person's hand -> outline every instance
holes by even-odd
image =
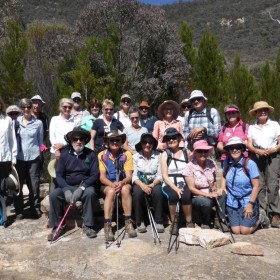
[[[55,159],[58,160],[59,160],[61,154],[60,150],[56,150],[55,153]]]
[[[205,127],[200,126],[202,127],[197,127],[193,129],[191,133],[189,134],[188,138],[193,139],[200,139],[202,138],[204,133],[203,133],[205,129],[203,128]]]
[[[115,192],[118,193],[121,191],[122,187],[122,185],[120,181],[119,182],[115,182],[113,183],[114,185]]]
[[[70,190],[66,190],[64,193],[65,198],[66,202],[70,204],[71,202],[72,204],[72,195],[73,195],[71,191]]]
[[[80,200],[84,190],[80,187],[79,187],[73,192],[72,199],[72,203],[74,203],[79,200]]]
[[[225,189],[221,189],[221,188],[217,190],[217,192],[218,196],[222,196],[222,195],[224,191],[227,195],[227,190]]]
[[[151,186],[150,188],[149,185],[144,185],[144,187],[142,187],[143,192],[144,192],[148,195],[150,195],[152,190]]]
[[[178,195],[178,196],[180,200],[183,193],[184,189],[183,188],[179,188],[177,187],[176,191]]]
[[[257,155],[262,156],[266,156],[267,154],[266,150],[261,149],[257,149],[256,152]]]
[[[212,192],[208,193],[207,197],[212,198],[217,198],[219,196],[218,193],[219,192]]]
[[[247,218],[251,218],[253,215],[253,205],[249,203],[248,203],[244,209],[244,216]]]

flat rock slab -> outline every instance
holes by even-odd
[[[192,245],[199,245],[204,248],[209,249],[226,245],[230,243],[231,243],[229,236],[217,230],[213,229],[190,228],[180,228],[179,233],[180,242],[187,243],[185,244]]]
[[[239,242],[232,244],[231,252],[235,254],[243,255],[258,256],[264,256],[264,253],[262,249],[259,245],[257,245],[247,242]]]

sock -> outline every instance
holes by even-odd
[[[111,223],[111,219],[104,219],[104,223]]]
[[[131,218],[131,216],[125,216],[125,221],[132,219]]]

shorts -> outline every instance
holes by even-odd
[[[256,202],[253,208],[253,216],[249,218],[245,217],[244,214],[244,207],[237,208],[233,208],[228,206],[226,206],[226,209],[229,221],[229,225],[232,227],[238,226],[249,227],[255,227],[257,224],[259,217],[259,204],[257,203]]]

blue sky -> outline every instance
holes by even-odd
[[[179,0],[140,0],[140,2],[148,4],[160,5],[167,4],[171,4],[175,2],[179,2]],[[184,2],[189,2],[192,0],[184,0]]]

